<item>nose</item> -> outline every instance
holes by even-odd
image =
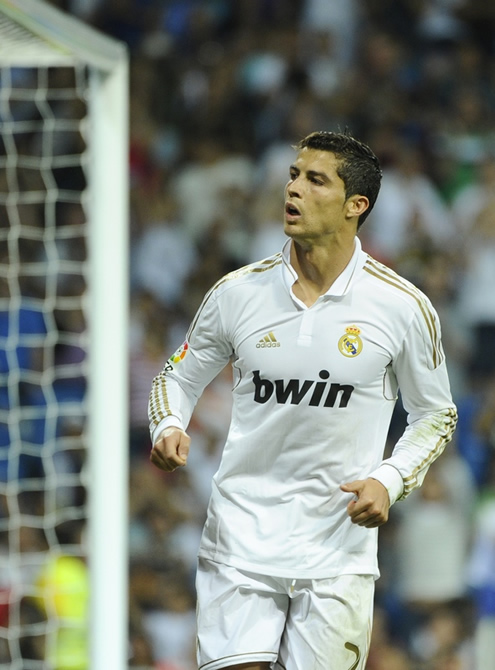
[[[300,182],[298,181],[299,177],[294,177],[296,178],[292,179],[287,183],[286,190],[288,196],[299,196],[300,194],[300,185],[299,187]]]

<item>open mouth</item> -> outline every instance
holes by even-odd
[[[300,212],[297,207],[294,206],[294,205],[289,202],[287,202],[285,208],[286,213],[291,217],[300,216]]]

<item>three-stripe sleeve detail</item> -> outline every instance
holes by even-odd
[[[158,425],[161,420],[172,414],[169,404],[167,391],[166,376],[165,369],[153,379],[152,389],[150,395],[150,420],[154,425]]]
[[[457,422],[457,412],[455,408],[449,408],[446,413],[445,430],[443,434],[439,438],[435,446],[431,451],[413,471],[410,476],[404,478],[404,488],[402,497],[406,496],[417,486],[418,480],[418,473],[431,465],[444,450],[447,444],[451,441]]]

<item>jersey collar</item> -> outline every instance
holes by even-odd
[[[366,254],[362,250],[360,239],[356,235],[355,240],[355,245],[353,254],[348,264],[329,289],[324,295],[331,297],[340,297],[345,295],[349,290],[356,272],[363,267],[366,259]],[[289,238],[282,249],[283,267],[283,274],[286,287],[291,291],[292,286],[298,277],[296,272],[290,262],[290,249],[291,241]]]

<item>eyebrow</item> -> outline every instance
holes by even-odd
[[[326,181],[329,181],[329,177],[326,173],[313,170],[307,170],[306,172],[307,176],[312,177],[317,177],[321,178]],[[293,164],[289,167],[289,172],[294,171],[298,173],[299,174],[301,173],[301,169],[295,165]]]

